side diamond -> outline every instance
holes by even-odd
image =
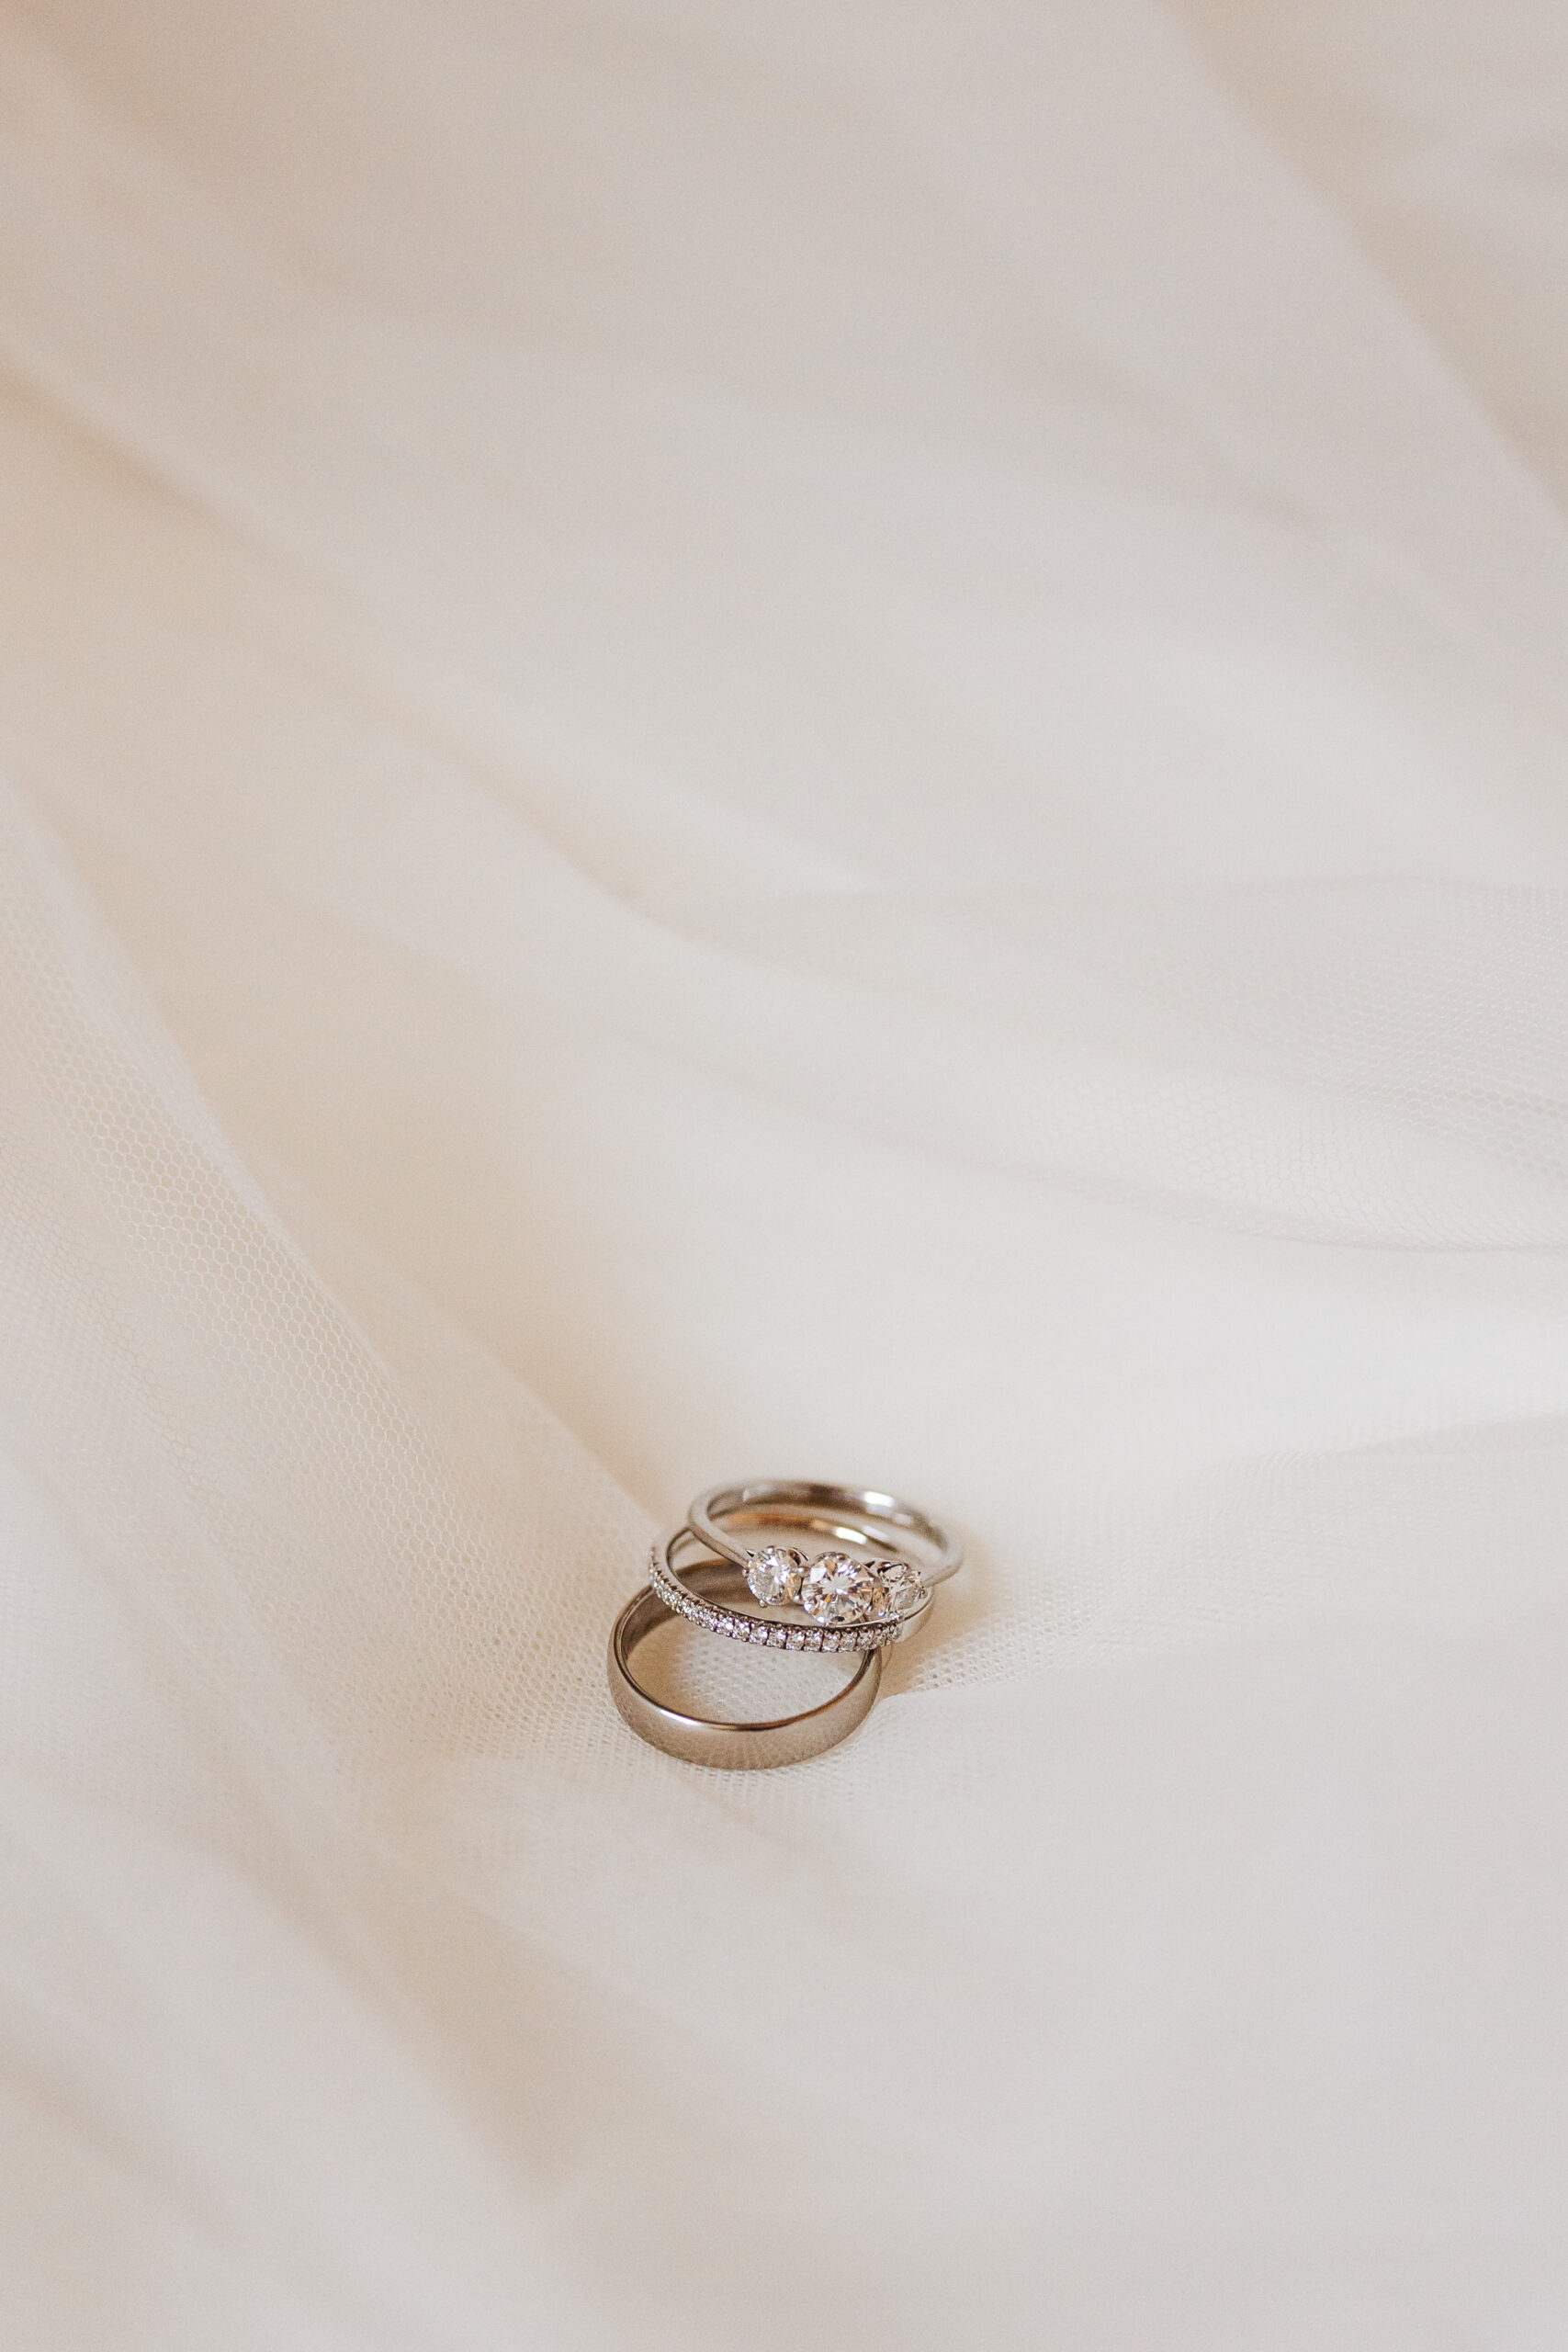
[[[770,1544],[761,1551],[748,1555],[745,1581],[753,1596],[765,1606],[795,1601],[798,1597],[806,1563],[800,1552]]]
[[[891,1608],[896,1614],[906,1615],[919,1606],[927,1597],[927,1588],[922,1577],[910,1563],[905,1560],[889,1558],[870,1564],[886,1589]]]

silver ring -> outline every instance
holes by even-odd
[[[666,1604],[650,1586],[637,1592],[620,1613],[611,1634],[607,1663],[611,1695],[625,1723],[647,1742],[683,1760],[730,1770],[767,1770],[804,1760],[833,1747],[862,1723],[876,1699],[882,1672],[882,1647],[864,1649],[845,1686],[824,1703],[793,1716],[758,1723],[729,1723],[688,1715],[658,1701],[634,1676],[629,1660],[640,1642],[670,1617]],[[732,1562],[712,1561],[682,1569],[682,1577],[705,1601],[733,1592],[742,1582]],[[671,1539],[671,1549],[689,1538],[689,1530]]]
[[[872,1531],[896,1531],[902,1549],[916,1551],[913,1566],[928,1588],[949,1578],[964,1565],[963,1544],[956,1535],[919,1508],[879,1490],[856,1488],[837,1483],[776,1478],[760,1478],[711,1487],[694,1501],[687,1522],[711,1551],[748,1569],[756,1556],[728,1531],[780,1524],[797,1526],[858,1546],[869,1546]]]
[[[700,1541],[688,1525],[654,1544],[649,1559],[649,1585],[666,1607],[708,1632],[763,1646],[797,1651],[829,1652],[882,1648],[908,1636],[923,1620],[932,1602],[930,1589],[906,1563],[872,1559],[852,1562],[834,1553],[811,1565],[798,1553],[770,1544],[762,1553],[745,1555],[748,1564],[739,1577],[752,1599],[765,1598],[760,1609],[747,1600],[717,1606],[694,1587],[695,1579],[681,1567],[678,1555],[684,1543]]]

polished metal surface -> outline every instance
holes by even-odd
[[[883,1666],[880,1647],[862,1651],[848,1682],[827,1702],[796,1715],[756,1723],[715,1721],[688,1715],[661,1702],[637,1679],[630,1662],[637,1645],[656,1628],[670,1622],[671,1612],[652,1589],[645,1586],[621,1611],[611,1634],[607,1660],[610,1689],[615,1705],[629,1727],[650,1744],[683,1760],[730,1770],[764,1770],[805,1760],[836,1745],[863,1722],[877,1697]],[[742,1575],[730,1562],[713,1560],[682,1567],[683,1584],[705,1598],[728,1607],[732,1595],[746,1592]],[[690,1532],[683,1531],[671,1544],[672,1550]]]
[[[749,1548],[738,1541],[735,1531],[786,1525],[867,1547],[883,1529],[896,1531],[928,1586],[946,1580],[963,1565],[963,1544],[952,1532],[918,1507],[879,1490],[856,1488],[834,1483],[779,1478],[759,1478],[716,1486],[695,1499],[689,1514],[690,1527],[714,1553],[744,1567]]]

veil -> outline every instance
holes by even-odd
[[[32,2352],[777,2352],[1070,2346],[1077,2352],[1547,2344],[1562,2335],[1568,1351],[1568,28],[1537,0],[19,0],[0,13],[0,2168],[4,2338]],[[715,1478],[757,1470],[886,1482],[964,1524],[971,1557],[852,1743],[783,1774],[711,1775],[637,1747],[607,1702],[603,1645],[654,1534]],[[815,1666],[671,1636],[670,1673],[742,1702]]]

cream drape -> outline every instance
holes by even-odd
[[[1059,2346],[1076,2352],[1545,2352],[1568,2330],[1568,19],[1539,0],[16,0],[0,11],[0,2336],[25,2352],[849,2352]],[[699,1773],[637,1746],[608,1707],[602,1644],[653,1529],[715,1477],[770,1469],[885,1481],[964,1522],[973,1563],[853,1743],[773,1777]],[[667,1666],[709,1699],[775,1700],[803,1665],[693,1646]]]

